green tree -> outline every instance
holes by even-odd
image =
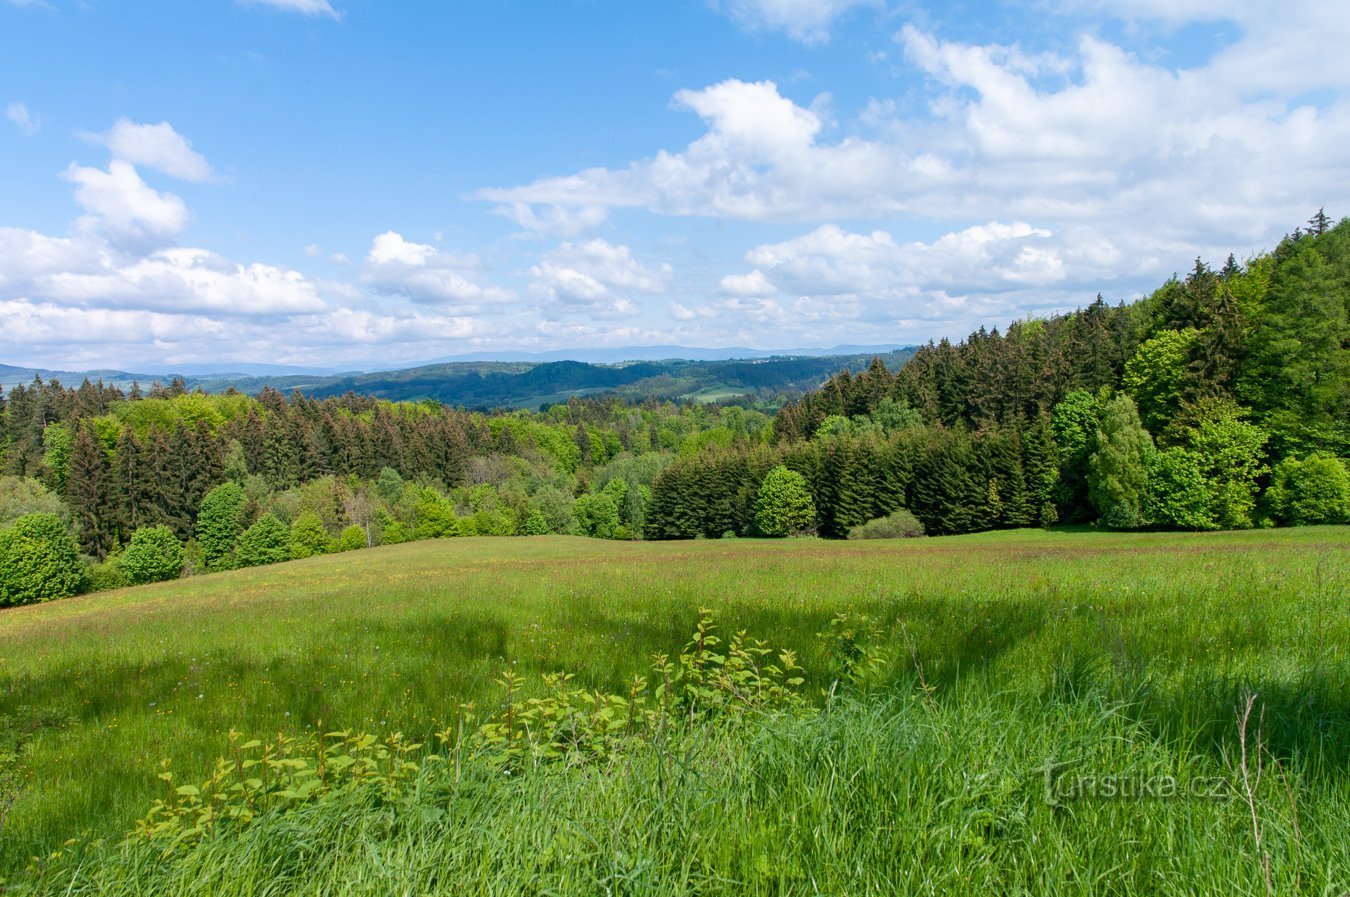
[[[388,467],[381,469],[375,483],[375,491],[384,501],[391,504],[397,502],[403,492],[405,485],[404,481],[397,471]]]
[[[1060,466],[1056,494],[1060,515],[1066,522],[1080,522],[1091,518],[1091,506],[1088,496],[1088,475],[1090,459],[1096,448],[1095,442],[1101,414],[1101,405],[1097,398],[1085,390],[1076,390],[1067,394],[1053,409],[1051,417],[1051,431],[1053,442],[1057,447]]]
[[[343,529],[338,540],[337,551],[343,552],[367,548],[367,539],[365,531],[360,525],[353,524]]]
[[[84,584],[84,569],[75,544],[62,520],[54,514],[32,514],[20,518],[11,526],[0,531],[0,606],[14,606],[61,598],[76,594]]]
[[[1144,422],[1152,433],[1161,433],[1177,414],[1186,395],[1192,353],[1200,333],[1192,327],[1181,330],[1166,330],[1142,344],[1126,365],[1122,383],[1124,388],[1134,399]]]
[[[1265,430],[1245,420],[1246,411],[1231,400],[1210,398],[1185,407],[1169,431],[1169,436],[1180,433],[1171,440],[1182,444],[1196,456],[1205,479],[1209,512],[1217,527],[1229,529],[1250,527],[1258,493],[1258,478],[1268,471],[1262,462],[1268,435]]]
[[[47,486],[59,494],[64,494],[73,440],[69,428],[62,422],[53,422],[46,425],[42,432],[43,454],[43,466],[46,472]]]
[[[1090,499],[1102,525],[1115,529],[1131,529],[1144,525],[1143,500],[1145,495],[1148,465],[1154,452],[1152,439],[1143,426],[1134,403],[1128,396],[1122,395],[1111,400],[1104,406],[1096,441],[1097,447],[1091,458],[1088,478]]]
[[[163,525],[137,529],[121,556],[120,565],[132,584],[142,584],[176,579],[182,571],[184,558],[183,547],[171,529]]]
[[[236,560],[239,567],[253,567],[281,562],[290,559],[290,534],[288,528],[276,517],[270,513],[264,513],[239,539],[236,554]]]
[[[238,483],[228,482],[213,488],[203,500],[197,523],[197,538],[208,570],[230,569],[235,563],[235,552],[243,529],[245,508],[247,501],[243,488]]]
[[[815,527],[816,510],[805,477],[781,464],[768,471],[760,487],[755,508],[755,529],[761,535],[773,537],[784,537],[808,532]]]
[[[36,513],[53,514],[59,517],[64,521],[69,519],[69,512],[58,495],[50,491],[39,481],[33,478],[16,476],[0,476],[0,529],[21,517]]]
[[[1210,497],[1199,456],[1182,448],[1174,447],[1156,453],[1148,465],[1144,516],[1151,524],[1169,529],[1204,530],[1216,528],[1210,505]]]
[[[613,539],[615,530],[621,525],[618,506],[611,495],[602,492],[584,494],[576,498],[573,508],[573,512],[579,529],[582,534],[598,538]]]
[[[326,554],[332,549],[332,542],[321,518],[314,511],[306,510],[297,515],[290,528],[290,557],[297,559]]]

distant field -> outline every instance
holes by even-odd
[[[400,545],[0,611],[0,718],[25,719],[37,708],[70,722],[40,730],[27,756],[27,785],[0,832],[0,880],[76,833],[119,836],[145,811],[163,757],[185,772],[207,768],[233,729],[254,734],[337,726],[428,735],[461,701],[486,698],[507,663],[528,677],[554,670],[575,671],[583,684],[617,690],[658,651],[675,653],[686,642],[700,606],[713,608],[724,630],[739,629],[799,651],[813,688],[827,684],[825,650],[817,636],[837,612],[849,608],[878,618],[892,649],[892,680],[909,684],[919,669],[939,700],[1005,699],[1041,707],[1095,681],[1130,699],[1129,712],[1150,739],[1219,764],[1233,744],[1235,702],[1248,687],[1262,696],[1271,751],[1302,763],[1323,805],[1306,809],[1305,826],[1350,823],[1350,612],[1350,527],[1182,535],[1022,531],[892,542],[754,541],[623,543],[564,537],[441,540]],[[1345,879],[1345,868],[1302,871],[1299,887]]]

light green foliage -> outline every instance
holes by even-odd
[[[1096,440],[1101,414],[1101,403],[1095,396],[1083,390],[1074,390],[1054,406],[1051,418],[1051,429],[1059,460],[1059,471],[1053,491],[1056,503],[1065,511],[1064,518],[1068,523],[1090,519],[1091,509],[1088,493],[1088,476],[1091,456],[1096,449]],[[1042,518],[1047,516],[1042,509]]]
[[[1148,465],[1146,498],[1144,508],[1145,518],[1150,524],[1170,529],[1203,530],[1217,528],[1210,506],[1210,491],[1202,470],[1202,459],[1194,453],[1178,446],[1155,453]]]
[[[418,539],[446,538],[459,535],[460,531],[454,505],[438,492],[428,487],[423,487],[420,492],[416,507],[416,517],[415,534]]]
[[[1268,471],[1262,462],[1268,435],[1263,429],[1245,420],[1246,412],[1232,401],[1209,399],[1186,407],[1168,431],[1181,430],[1179,442],[1190,449],[1199,461],[1206,485],[1208,512],[1217,526],[1227,529],[1250,527],[1258,493],[1258,478]]]
[[[247,500],[243,489],[238,483],[228,482],[214,488],[205,496],[197,521],[196,531],[203,558],[208,570],[230,569],[235,564],[235,552],[244,524],[243,516]]]
[[[91,564],[86,568],[85,591],[90,592],[99,592],[128,587],[132,585],[131,578],[121,564],[121,558],[117,555],[111,555],[104,562]]]
[[[62,598],[78,593],[84,582],[84,569],[75,544],[65,524],[56,515],[39,513],[21,517],[10,526],[0,531],[0,607],[21,605]]]
[[[297,559],[326,554],[333,549],[332,541],[322,520],[315,512],[307,510],[300,513],[293,521],[290,528],[290,549],[291,557]]]
[[[544,535],[550,533],[550,528],[547,520],[538,508],[530,508],[527,513],[522,530],[522,534],[527,536]]]
[[[22,517],[31,514],[52,514],[65,521],[69,521],[69,511],[56,493],[50,491],[39,481],[30,477],[8,476],[0,476],[0,530]]]
[[[1143,420],[1152,432],[1160,433],[1179,411],[1187,382],[1191,355],[1200,333],[1191,327],[1180,330],[1166,330],[1141,345],[1134,356],[1126,364],[1121,386],[1135,399]]]
[[[842,415],[829,415],[821,423],[814,434],[816,439],[828,439],[845,436],[853,435],[855,428],[854,423],[848,418]]]
[[[239,539],[236,555],[236,562],[239,567],[253,567],[282,562],[290,558],[290,535],[287,526],[273,515],[267,512],[259,517]]]
[[[358,525],[352,525],[345,528],[341,533],[338,540],[337,550],[342,552],[367,548],[367,537],[363,528]]]
[[[54,422],[46,425],[43,431],[43,464],[48,486],[58,494],[64,493],[70,458],[73,438],[67,426],[60,422]]]
[[[394,521],[385,526],[381,534],[381,545],[391,545],[414,541],[416,537],[412,529],[406,524],[401,521]]]
[[[578,497],[575,501],[573,510],[578,530],[581,534],[604,539],[614,538],[614,530],[621,525],[618,507],[611,495],[603,493],[589,493]]]
[[[1094,452],[1091,458],[1088,477],[1090,498],[1102,525],[1114,529],[1130,529],[1144,525],[1143,504],[1146,488],[1147,468],[1154,452],[1152,439],[1142,425],[1133,401],[1123,394],[1107,402],[1103,409]]]
[[[772,537],[780,537],[801,534],[815,527],[815,508],[804,477],[799,473],[780,465],[773,468],[765,477],[760,487],[756,504],[755,525],[759,534]]]
[[[848,534],[848,539],[885,539],[918,537],[925,535],[922,523],[907,510],[902,508],[885,517],[878,518],[852,528]]]
[[[132,584],[140,584],[165,581],[178,578],[182,571],[184,559],[182,546],[170,528],[161,525],[141,528],[134,533],[120,560],[120,564]]]
[[[1273,513],[1277,520],[1295,525],[1303,525],[1350,522],[1350,472],[1342,459],[1321,455],[1314,455],[1304,459],[1286,458],[1274,467],[1268,498]]]
[[[917,428],[923,425],[922,416],[904,401],[887,396],[883,398],[871,415],[872,420],[883,433],[888,434],[903,430]]]

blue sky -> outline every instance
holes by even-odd
[[[667,344],[770,347],[924,341],[1084,304],[1100,291],[1112,301],[1142,294],[1200,254],[1216,262],[1266,249],[1322,205],[1335,217],[1350,212],[1349,16],[1329,1],[1049,0],[928,4],[890,0],[686,0],[672,3],[516,2],[418,4],[353,0],[0,1],[0,362],[67,368],[228,361],[388,367],[464,352]]]

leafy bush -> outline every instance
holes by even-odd
[[[272,514],[268,513],[261,516],[243,535],[239,540],[236,556],[237,566],[244,567],[260,566],[284,561],[290,559],[290,533],[286,526]]]
[[[761,485],[756,506],[755,527],[762,536],[781,537],[803,533],[812,529],[815,524],[815,507],[803,475],[780,465],[769,471]]]
[[[877,518],[852,528],[848,534],[848,539],[886,539],[919,537],[925,535],[922,523],[907,510],[902,508],[885,517]]]
[[[291,525],[290,534],[291,557],[297,559],[329,553],[332,549],[332,542],[322,520],[316,512],[306,510],[300,513]]]
[[[142,584],[176,579],[181,573],[184,559],[183,548],[170,528],[162,525],[136,530],[123,554],[120,563],[132,584]]]
[[[31,514],[18,519],[13,526],[0,531],[0,606],[15,606],[66,597],[79,593],[84,581],[85,571],[73,539],[58,516],[51,514]]]
[[[86,573],[84,591],[91,593],[106,591],[128,587],[133,584],[127,572],[122,566],[120,556],[109,556],[103,563],[93,563],[88,566]]]
[[[1271,485],[1267,498],[1275,517],[1281,521],[1296,525],[1350,522],[1350,473],[1342,459],[1321,455],[1312,455],[1305,459],[1287,458],[1277,464],[1272,473]]]
[[[365,548],[369,545],[365,531],[361,526],[353,524],[345,528],[339,536],[337,551],[343,552]]]
[[[416,540],[415,533],[404,523],[397,520],[385,526],[381,538],[381,544],[388,545],[405,543]]]

